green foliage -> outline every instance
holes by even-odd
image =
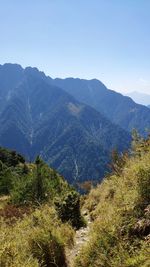
[[[25,163],[25,161],[24,157],[19,154],[15,151],[13,151],[0,147],[0,161],[7,165],[8,166],[12,166],[14,167],[20,163]]]
[[[14,180],[15,180],[19,173],[21,176],[22,174],[27,172],[27,166],[25,166],[25,160],[21,155],[16,153],[15,151],[11,151],[0,147],[0,195],[5,194],[9,194],[12,189]],[[23,167],[19,166],[22,165]],[[26,167],[26,171],[25,169]]]
[[[61,196],[65,191],[69,189],[69,185],[63,180],[63,178],[56,173],[55,170],[50,169],[48,165],[43,162],[38,156],[34,164],[29,165],[27,174],[24,174],[24,166],[23,169],[23,174],[18,176],[15,180],[14,178],[13,186],[11,192],[11,198],[13,203],[18,204],[40,204],[54,199],[57,195]]]
[[[30,241],[29,244],[31,252],[34,258],[35,258],[38,260],[39,264],[40,267],[57,267],[55,266],[67,267],[65,255],[64,246],[59,239],[50,232],[42,229],[40,231],[38,230],[34,236]]]
[[[13,180],[13,185],[10,194],[11,198],[11,202],[15,204],[20,204],[18,205],[27,204],[33,203],[34,199],[33,194],[33,177],[32,173],[28,173],[30,174],[19,177],[21,176],[16,177],[14,181]]]
[[[137,182],[138,186],[138,204],[144,209],[150,202],[150,167],[146,168],[140,168],[138,174],[138,178]]]
[[[34,164],[19,163],[15,166],[10,166],[6,165],[0,161],[0,187],[1,193],[10,193],[10,197],[6,197],[2,196],[0,200],[4,204],[0,206],[0,266],[5,267],[51,267],[55,266],[60,267],[67,267],[65,252],[67,246],[72,246],[74,238],[74,231],[71,224],[77,227],[81,225],[80,205],[79,196],[67,183],[62,177],[53,170],[38,157],[37,157]],[[58,217],[58,213],[54,208],[54,202],[56,198],[61,203],[62,198],[66,203],[66,208],[70,209],[69,216],[63,217],[63,223]],[[67,212],[64,208],[62,212]],[[47,202],[51,207],[45,204]]]
[[[148,134],[147,133],[147,138],[145,139],[138,133],[136,129],[135,128],[132,132],[132,139],[131,154],[132,155],[135,157],[137,156],[138,157],[142,157],[142,155],[146,152],[148,152],[150,143],[150,135]]]
[[[1,162],[3,161],[0,161],[0,195],[4,194],[5,195],[9,194],[12,187],[13,174],[9,166],[8,168],[4,163]]]
[[[125,152],[120,155],[118,151],[115,148],[112,152],[112,157],[110,167],[112,171],[113,172],[118,175],[121,175],[123,168],[125,165],[128,158],[128,154],[129,153]]]
[[[45,167],[46,167],[44,163],[40,158],[38,155],[35,161],[35,164],[36,168],[34,177],[33,182],[33,196],[35,200],[36,201],[40,203],[47,199],[48,191],[47,193],[48,185],[48,174]],[[49,178],[50,180],[50,177]]]
[[[46,164],[43,162],[39,156],[35,159],[35,164],[29,164],[25,163],[23,157],[15,153],[1,148],[0,151],[1,158],[0,163],[0,195],[11,195],[10,201],[15,204],[21,205],[32,204],[40,204],[44,202],[53,200],[57,195],[60,196],[65,192],[69,190],[69,186],[66,181]],[[13,161],[12,155],[15,157]]]
[[[56,202],[55,203],[59,217],[60,219],[61,217],[62,222],[66,222],[69,221],[73,227],[74,227],[77,229],[84,225],[83,219],[80,212],[80,199],[79,194],[75,191],[71,191],[63,197],[63,198]]]

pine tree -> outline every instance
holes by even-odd
[[[35,162],[36,167],[35,180],[35,186],[34,184],[35,188],[35,196],[34,196],[37,202],[40,203],[45,199],[44,181],[44,177],[42,175],[42,168],[44,165],[44,163],[40,157],[41,156],[37,156]]]

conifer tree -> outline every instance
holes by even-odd
[[[35,162],[36,167],[35,180],[35,198],[39,203],[43,201],[45,197],[44,182],[44,177],[42,175],[42,168],[44,164],[41,158],[39,157],[41,156],[37,156]]]

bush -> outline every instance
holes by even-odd
[[[34,201],[33,192],[33,177],[31,173],[27,175],[23,175],[22,177],[16,177],[16,178],[13,182],[13,184],[11,192],[11,201],[13,204],[17,204],[21,205],[24,204],[28,204]]]
[[[65,248],[73,245],[74,232],[70,225],[66,224],[62,224],[58,218],[55,209],[46,205],[42,205],[40,208],[35,210],[29,215],[24,216],[21,220],[21,218],[13,224],[7,224],[0,216],[0,266],[3,267],[61,267],[66,267]]]
[[[48,232],[43,229],[39,229],[41,230],[37,230],[35,234],[34,232],[34,237],[30,240],[29,244],[32,255],[38,260],[39,264],[40,267],[67,267],[66,262],[64,248],[63,244],[61,243],[59,239],[54,236],[50,231]]]
[[[8,166],[12,166],[14,167],[18,165],[20,163],[25,163],[25,161],[24,157],[19,154],[15,151],[11,151],[7,149],[5,149],[1,147],[0,148],[0,161],[1,161]]]
[[[56,207],[59,217],[62,221],[62,222],[66,222],[69,221],[74,228],[78,229],[84,225],[84,223],[83,219],[81,215],[80,208],[80,199],[79,194],[75,191],[73,191],[68,193],[64,196],[64,198],[59,200],[55,202]]]
[[[118,160],[118,154],[114,153],[115,159],[113,174],[107,178],[104,179],[101,185],[91,191],[84,205],[84,208],[88,209],[94,221],[90,229],[89,242],[86,243],[80,251],[78,256],[75,261],[75,267],[95,267],[99,266],[104,267],[146,267],[150,266],[150,248],[149,244],[150,238],[150,223],[149,218],[150,206],[150,139],[146,139],[145,141],[137,136],[135,138],[134,151],[131,153],[132,157],[128,157],[124,165],[119,165],[123,163]]]
[[[149,205],[150,201],[150,168],[142,168],[139,170],[138,177],[138,206],[139,206],[143,209],[147,206]]]
[[[38,205],[43,203],[49,200],[53,200],[57,195],[60,196],[64,193],[63,192],[69,188],[68,184],[64,181],[62,177],[60,176],[46,164],[38,157],[36,158],[35,164],[31,164],[27,166],[23,165],[22,173],[18,173],[13,181],[13,186],[11,192],[11,198],[13,203],[18,204],[31,204]]]
[[[0,161],[0,195],[6,194],[5,195],[9,194],[12,187],[13,174],[10,168],[8,167]]]

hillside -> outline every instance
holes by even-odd
[[[126,154],[119,158],[116,153],[112,165],[113,172],[103,180],[102,184],[91,190],[90,194],[82,198],[82,212],[85,216],[84,220],[81,216],[79,195],[66,183],[64,179],[51,169],[38,157],[34,163],[27,164],[22,156],[12,151],[7,150],[3,148],[0,149],[0,265],[12,267],[51,267],[55,266],[62,267],[113,267],[149,267],[150,259],[150,185],[150,139],[144,140],[135,134],[132,146],[132,153],[129,155]],[[38,181],[39,176],[40,187]]]
[[[7,266],[12,267],[52,267],[56,265],[59,267],[67,267],[66,251],[67,247],[73,246],[75,230],[84,225],[84,222],[81,216],[80,209],[80,203],[79,194],[54,170],[50,168],[38,157],[37,157],[35,162],[27,164],[22,156],[12,151],[0,148],[0,266],[5,267]]]
[[[0,145],[11,149],[15,149],[22,154],[29,160],[33,160],[39,153],[43,159],[51,166],[59,171],[71,183],[81,182],[87,180],[100,180],[108,168],[108,163],[110,159],[111,149],[116,148],[120,151],[126,150],[130,144],[130,136],[126,131],[115,125],[97,111],[91,107],[79,102],[69,94],[62,89],[51,84],[49,84],[48,79],[43,73],[34,68],[29,67],[25,69],[18,65],[6,64],[0,67],[0,86],[1,100],[3,104],[0,108]]]
[[[78,255],[75,261],[75,267],[95,267],[99,266],[104,267],[146,267],[150,266],[150,139],[145,140],[139,139],[140,140],[134,139],[132,156],[128,157],[127,156],[125,161],[116,158],[113,165],[113,173],[103,180],[102,184],[93,189],[85,201],[84,208],[89,212],[93,222],[90,227],[90,231],[89,240]]]
[[[105,85],[98,80],[94,79],[93,80],[75,79],[71,78],[63,79],[58,78],[54,80],[50,79],[50,82],[62,88],[70,94],[74,96],[77,100],[82,102],[91,106],[103,114],[114,123],[120,125],[122,128],[131,132],[134,127],[142,134],[144,134],[145,130],[150,128],[150,112],[148,108],[144,106],[137,104],[130,98],[114,91],[107,89]]]
[[[56,171],[52,169],[45,163],[42,160],[38,155],[34,163],[27,163],[24,157],[14,151],[10,150],[0,147],[0,195],[9,195],[12,203],[26,204],[27,205],[31,203],[38,202],[38,198],[36,194],[36,190],[39,190],[39,202],[44,202],[48,199],[53,201],[53,196],[60,196],[60,191],[62,195],[63,193],[72,189],[67,183],[62,176],[59,175]],[[39,179],[36,182],[36,178]]]

